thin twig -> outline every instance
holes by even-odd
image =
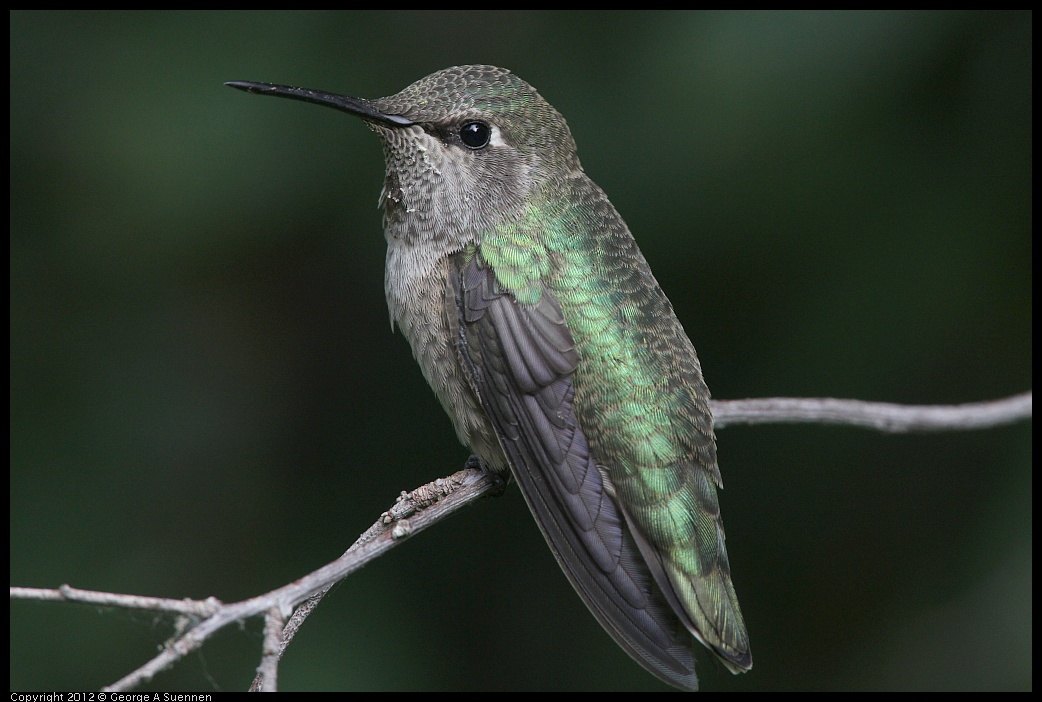
[[[452,512],[480,498],[502,489],[503,484],[501,480],[479,468],[477,463],[468,463],[468,467],[445,479],[438,479],[410,492],[402,492],[393,507],[383,514],[367,531],[363,533],[341,558],[346,558],[364,544],[368,543],[382,534],[393,524],[392,537],[400,539],[422,530]],[[277,663],[300,628],[322,599],[339,579],[330,583],[297,606],[283,631],[276,655]],[[250,691],[259,691],[267,686],[264,670],[258,668],[258,673],[250,687]],[[468,487],[465,494],[460,494],[464,484]],[[429,510],[437,503],[439,510]],[[439,516],[443,509],[445,514]]]
[[[828,398],[765,398],[711,402],[716,428],[737,424],[798,423],[838,424],[870,428],[893,433],[982,429],[1011,423],[1032,417],[1032,391],[993,401],[951,405],[909,405]]]
[[[11,598],[47,601],[63,601],[126,609],[137,609],[186,615],[201,618],[208,618],[225,605],[213,597],[203,600],[161,598],[77,589],[67,585],[62,585],[55,589],[11,587]]]
[[[264,639],[263,650],[261,663],[258,667],[257,679],[260,683],[258,690],[262,692],[272,692],[277,691],[277,682],[278,666],[281,656],[282,635],[285,619],[277,608],[272,608],[265,614]]]
[[[340,558],[286,586],[255,598],[223,606],[217,612],[168,646],[153,659],[106,689],[112,692],[129,690],[147,681],[185,655],[197,649],[211,635],[225,626],[274,609],[284,618],[289,616],[294,606],[344,578],[392,548],[407,537],[423,530],[469,503],[498,489],[495,479],[477,469],[467,469],[419,489],[431,493],[444,492],[448,495],[408,520],[408,528],[383,514],[367,534],[377,530],[376,535],[352,548]]]

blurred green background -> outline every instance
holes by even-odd
[[[355,119],[324,108],[248,96],[221,86],[232,79],[278,82],[368,97],[387,95],[438,69],[466,62],[505,65],[533,85],[569,120],[585,168],[624,215],[694,342],[714,397],[829,396],[912,403],[957,403],[999,397],[1031,388],[1031,13],[37,13],[13,12],[11,25],[11,584],[234,600],[273,589],[338,556],[402,491],[457,470],[467,457],[399,335],[390,332],[383,294],[383,241],[376,203],[384,170],[378,140]],[[821,426],[726,428],[719,433],[724,512],[733,574],[751,636],[756,667],[736,678],[700,655],[703,689],[1031,689],[1032,603],[1030,424],[987,431],[906,436]],[[562,576],[515,487],[406,543],[338,587],[306,625],[280,669],[282,689],[662,689],[605,635]],[[11,606],[11,689],[97,689],[145,662],[172,632],[168,617],[15,601]],[[239,690],[249,685],[261,643],[257,622],[225,632],[148,689]]]

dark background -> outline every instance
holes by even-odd
[[[402,491],[457,470],[467,457],[400,337],[391,334],[382,290],[384,245],[376,203],[384,168],[377,139],[356,120],[327,109],[249,96],[221,86],[228,79],[271,81],[369,97],[391,94],[436,69],[463,63],[503,64],[534,85],[569,121],[586,169],[627,220],[698,350],[715,397],[830,396],[910,403],[956,403],[1001,397],[1031,388],[1031,13],[1023,13],[116,13],[11,13],[11,583],[234,601],[278,587],[338,556]],[[751,636],[756,667],[736,678],[699,655],[703,689],[1029,689],[1032,685],[1031,442],[1028,423],[987,431],[904,436],[822,426],[726,428],[719,435],[725,519],[734,578]],[[515,487],[403,545],[340,585],[305,626],[281,668],[282,689],[660,689],[600,628],[562,576]],[[95,689],[146,662],[172,631],[167,617],[66,605],[13,602],[10,645],[11,689]],[[260,626],[228,629],[148,689],[237,690],[247,687],[259,656]]]

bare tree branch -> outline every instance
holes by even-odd
[[[765,398],[711,402],[716,428],[737,424],[793,423],[813,423],[850,425],[893,433],[982,429],[1011,423],[1032,417],[1032,391],[993,401],[953,405],[909,405],[828,398]]]
[[[267,692],[277,691],[277,682],[278,664],[281,658],[281,654],[284,649],[283,642],[283,632],[285,620],[278,608],[272,608],[265,614],[264,640],[261,663],[258,667],[258,672],[256,680],[260,684],[256,691]]]
[[[12,599],[29,599],[43,601],[57,601],[72,602],[129,609],[138,609],[186,615],[201,618],[212,616],[224,604],[212,597],[202,601],[186,599],[178,600],[172,599],[83,590],[64,585],[56,589],[48,589],[17,587],[10,587]]]
[[[268,612],[270,619],[286,620],[295,606],[343,579],[412,534],[418,533],[462,507],[500,488],[502,482],[476,468],[469,468],[401,495],[395,505],[379,519],[343,556],[321,568],[279,589],[238,603],[223,604],[212,598],[196,605],[217,608],[185,634],[168,643],[160,653],[147,663],[104,690],[111,692],[130,690],[145,682],[203,644],[212,634],[230,624]],[[98,605],[140,608],[181,613],[186,609],[185,601],[83,591],[64,586],[56,590],[38,590],[30,588],[11,588],[11,598],[74,601]],[[277,659],[286,646],[283,642],[271,656]],[[194,613],[194,606],[186,607]]]
[[[55,589],[11,587],[11,598],[69,602],[172,613],[178,615],[177,633],[152,660],[110,686],[105,691],[126,691],[142,684],[199,647],[218,629],[254,616],[264,616],[265,632],[261,662],[251,690],[273,691],[277,689],[277,671],[280,658],[306,618],[332,586],[410,536],[416,534],[477,499],[501,491],[504,483],[472,461],[461,471],[404,493],[340,558],[286,586],[242,602],[225,604],[212,597],[202,601],[168,599],[81,590],[65,585]],[[815,423],[850,425],[894,433],[922,431],[971,430],[1008,424],[1032,417],[1032,392],[994,401],[950,406],[914,406],[824,398],[774,398],[711,402],[717,428],[736,424]]]

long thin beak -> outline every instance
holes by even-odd
[[[414,122],[400,115],[387,114],[380,111],[368,100],[329,93],[321,91],[274,84],[244,81],[231,81],[224,84],[228,86],[251,93],[281,97],[308,102],[329,107],[355,115],[369,122],[397,128],[411,126]]]

